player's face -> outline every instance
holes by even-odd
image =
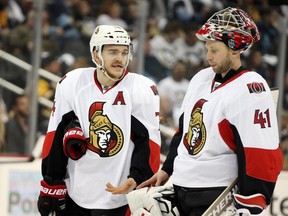
[[[104,45],[104,48],[102,52],[102,57],[104,61],[105,68],[109,75],[113,78],[120,78],[124,72],[128,59],[129,50],[128,46],[124,45]]]
[[[221,74],[223,78],[227,73],[233,66],[233,62],[231,59],[232,52],[223,42],[217,41],[213,41],[207,40],[205,46],[207,50],[206,57],[206,59],[208,63],[212,68],[215,73],[218,73]]]

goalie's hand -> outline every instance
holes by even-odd
[[[48,216],[50,212],[54,212],[55,211],[57,215],[61,216],[61,215],[65,216],[65,198],[67,189],[66,188],[65,182],[61,180],[54,180],[50,177],[45,175],[44,180],[41,181],[41,187],[40,194],[38,200],[38,211],[40,212],[41,216]]]
[[[163,185],[169,180],[169,176],[165,171],[161,170],[158,171],[158,172],[154,174],[151,178],[143,182],[139,185],[137,186],[137,190],[138,189],[148,186],[159,186]]]
[[[63,146],[64,154],[68,157],[74,160],[78,160],[79,159],[86,153],[87,147],[87,143],[79,122],[78,119],[73,119],[66,127],[64,132],[65,132],[63,140]]]
[[[113,186],[111,183],[107,183],[106,186],[106,191],[111,192],[113,194],[125,194],[131,191],[136,188],[137,184],[135,180],[132,178],[128,178],[123,184],[118,187]]]
[[[267,206],[266,200],[264,195],[259,193],[258,194],[254,194],[249,196],[245,196],[238,194],[233,194],[234,204],[237,210],[237,213],[246,213],[254,215],[257,215],[261,213]]]

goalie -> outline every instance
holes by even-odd
[[[241,9],[229,7],[214,14],[198,31],[195,36],[204,41],[207,50],[206,57],[209,67],[198,72],[191,80],[181,108],[182,114],[179,120],[179,128],[172,140],[169,152],[161,170],[148,180],[138,186],[140,188],[147,186],[157,186],[164,185],[171,175],[175,194],[175,201],[180,214],[184,216],[200,216],[237,176],[238,178],[239,192],[233,194],[235,209],[238,213],[243,212],[254,215],[258,215],[269,205],[274,188],[283,163],[283,156],[279,147],[278,126],[276,115],[276,110],[268,83],[256,72],[248,70],[242,66],[240,54],[249,48],[260,39],[259,31],[252,19]]]

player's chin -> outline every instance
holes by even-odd
[[[123,75],[124,71],[125,70],[116,70],[118,71],[113,71],[113,73],[111,74],[113,78],[118,79]]]
[[[216,65],[210,65],[212,69],[215,73],[217,73],[217,69]]]

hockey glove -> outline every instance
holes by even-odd
[[[244,196],[239,194],[233,194],[234,202],[234,204],[237,210],[237,213],[248,213],[253,215],[257,215],[261,213],[267,206],[265,196],[259,193],[257,194],[252,195],[248,196]]]
[[[83,132],[77,119],[73,119],[72,122],[69,123],[66,129],[66,132],[64,136],[63,141],[64,154],[68,157],[74,160],[78,160],[79,159],[85,154],[87,149],[87,145],[85,137]]]
[[[40,212],[41,216],[48,216],[50,212],[56,212],[57,216],[65,215],[65,198],[67,189],[66,188],[65,182],[61,180],[55,180],[53,181],[51,177],[47,176],[45,176],[43,181],[42,179],[41,184],[40,194],[38,200],[38,211]]]

